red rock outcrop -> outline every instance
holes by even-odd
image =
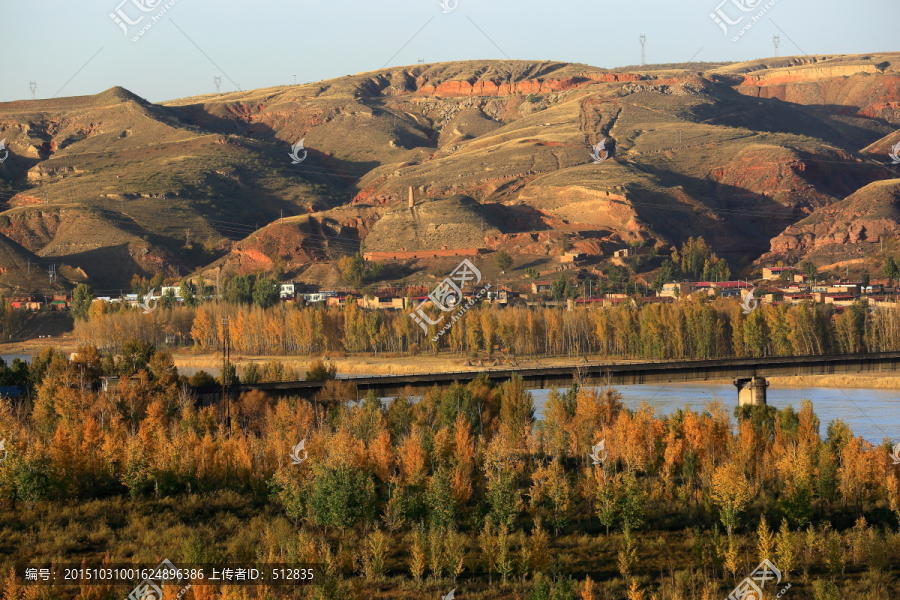
[[[840,202],[818,209],[808,217],[787,228],[782,234],[772,239],[770,252],[759,259],[760,264],[786,258],[793,261],[804,260],[815,260],[817,252],[827,251],[832,245],[866,245],[861,249],[865,252],[884,238],[900,236],[900,178],[870,184]]]

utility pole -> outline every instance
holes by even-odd
[[[777,35],[773,35],[773,43],[775,50],[775,57],[779,57],[779,51],[780,37]]]
[[[230,428],[230,337],[229,318],[225,316],[222,320],[223,332],[223,364],[221,373],[222,387],[222,396],[224,420],[226,431]]]
[[[220,93],[221,76],[214,76],[214,82],[216,89],[216,94]]]
[[[646,62],[645,61],[645,51],[646,35],[641,34],[639,38],[641,46],[641,66],[645,66]]]
[[[294,85],[298,84],[297,83],[296,79],[296,75],[292,76],[294,77]]]
[[[29,84],[32,96],[32,100],[34,100],[37,87],[37,86],[36,82],[32,81]]]

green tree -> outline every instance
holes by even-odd
[[[380,263],[370,263],[364,260],[363,253],[359,252],[351,256],[342,257],[338,262],[338,269],[343,279],[348,283],[358,288],[376,279],[384,266]]]
[[[669,258],[665,258],[662,263],[662,266],[651,285],[651,288],[657,292],[657,293],[662,291],[664,285],[667,283],[673,282],[682,276],[679,266]]]
[[[347,465],[336,467],[320,467],[314,475],[309,503],[313,519],[317,525],[337,527],[343,529],[350,527],[373,516],[375,503],[375,487],[370,473]]]
[[[335,364],[330,362],[327,365],[324,360],[319,359],[312,364],[309,371],[306,372],[306,381],[324,381],[336,378],[337,368]]]
[[[451,483],[451,474],[447,466],[440,466],[430,480],[427,492],[427,501],[431,526],[443,529],[453,527],[455,520],[455,503],[453,497]]]
[[[645,511],[644,507],[646,500],[645,494],[639,485],[636,477],[633,472],[629,472],[624,476],[622,494],[620,500],[619,515],[623,531],[627,533],[639,528],[644,522],[645,518]]]
[[[817,274],[817,268],[815,264],[811,262],[805,262],[802,266],[803,271],[807,275],[808,279],[813,279]]]
[[[892,286],[895,279],[900,278],[900,265],[893,257],[887,257],[884,262],[883,271],[884,276],[888,279],[888,286]]]
[[[75,319],[84,321],[88,320],[88,311],[93,300],[93,292],[90,286],[82,283],[76,286],[73,293],[72,313]]]
[[[870,284],[870,275],[868,271],[863,271],[862,275],[861,276],[861,287],[863,288],[863,292]]]
[[[175,293],[173,289],[167,289],[161,296],[160,303],[164,308],[171,309],[176,305],[177,301]]]
[[[243,370],[240,379],[242,384],[255,384],[261,382],[261,375],[259,367],[256,363],[249,363]]]
[[[533,268],[529,268],[525,270],[525,274],[533,281],[534,281],[539,277],[539,273],[537,269]]]
[[[279,284],[269,276],[258,277],[254,285],[253,298],[254,303],[264,309],[271,307],[279,300]]]
[[[250,304],[253,299],[254,277],[251,275],[238,275],[225,281],[222,292],[223,298],[228,303],[237,305],[244,304]]]
[[[513,264],[513,259],[510,254],[502,250],[495,255],[495,261],[498,267],[504,272],[510,268]]]
[[[146,369],[155,350],[154,346],[150,343],[136,338],[132,338],[123,345],[121,353],[122,357],[122,362],[120,366],[120,371],[126,375],[132,375],[142,369]]]
[[[494,525],[512,527],[522,507],[522,499],[516,481],[515,473],[510,470],[501,470],[490,477],[487,482],[486,499],[490,508],[489,519]]]
[[[561,276],[551,284],[551,294],[554,299],[558,301],[568,296],[569,288],[570,287],[568,282],[564,276]]]
[[[605,479],[603,484],[599,489],[597,493],[595,509],[598,518],[601,524],[605,526],[607,535],[609,534],[609,529],[617,522],[622,504],[623,490],[622,479],[621,475],[617,475],[607,480]]]
[[[194,294],[193,286],[189,280],[182,280],[179,287],[179,292],[185,306],[194,307],[197,303],[197,299]]]

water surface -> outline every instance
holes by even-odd
[[[821,436],[826,436],[828,422],[840,418],[849,425],[855,435],[860,435],[873,444],[880,444],[883,438],[900,439],[900,390],[879,390],[854,388],[792,387],[770,386],[767,391],[767,403],[780,409],[790,405],[798,412],[803,399],[810,399],[821,423]],[[622,395],[624,404],[632,410],[638,409],[642,401],[653,407],[656,415],[666,415],[689,404],[696,411],[703,410],[707,402],[714,400],[721,401],[732,415],[737,402],[737,392],[735,386],[730,384],[689,384],[680,384],[615,386]],[[537,418],[543,418],[543,411],[550,390],[532,390]]]

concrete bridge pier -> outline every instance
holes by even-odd
[[[734,380],[734,384],[737,388],[739,406],[750,405],[767,405],[767,393],[766,389],[769,384],[764,377],[753,377],[751,378],[738,378]]]

